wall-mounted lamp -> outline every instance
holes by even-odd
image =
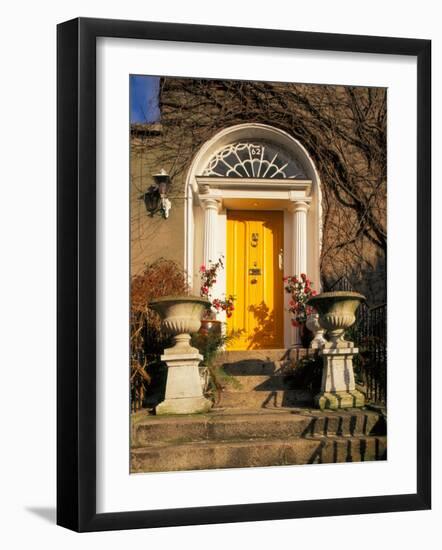
[[[169,214],[171,207],[171,201],[167,198],[167,194],[170,184],[170,177],[163,168],[160,172],[152,176],[155,183],[149,187],[147,191],[140,197],[144,202],[147,211],[150,216],[154,216],[155,212],[160,212],[165,219],[169,218]]]

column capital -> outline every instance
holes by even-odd
[[[298,200],[294,200],[290,201],[290,203],[288,207],[288,211],[292,213],[301,212],[307,212],[309,208],[310,204],[310,200],[302,199],[303,200],[299,199]]]
[[[214,210],[218,213],[221,209],[222,201],[216,198],[212,197],[201,197],[201,194],[200,197],[200,202],[204,210]]]

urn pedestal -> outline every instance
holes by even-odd
[[[201,319],[205,311],[210,305],[207,299],[192,296],[184,297],[167,297],[159,299],[149,304],[151,308],[158,312],[162,319],[162,323],[168,332],[174,335],[174,346],[164,350],[161,360],[165,362],[168,368],[165,395],[165,400],[156,406],[156,415],[173,414],[192,414],[206,412],[212,407],[212,402],[204,397],[199,370],[199,365],[203,358],[197,349],[190,345],[191,334],[199,330],[201,323]]]
[[[362,295],[354,292],[337,291],[324,293],[311,298],[308,303],[317,309],[319,316],[319,323],[327,332],[329,340],[320,347],[319,352],[323,359],[323,372],[320,392],[315,396],[315,404],[321,409],[331,409],[335,410],[343,408],[363,407],[365,403],[365,397],[363,393],[356,389],[355,384],[353,365],[353,357],[359,352],[353,343],[344,339],[345,330],[354,324],[356,311],[360,304],[366,298]]]
[[[332,348],[327,344],[320,349],[319,353],[323,358],[323,370],[321,386],[321,390],[315,397],[315,405],[321,409],[331,409],[335,410],[345,408],[363,407],[365,404],[365,397],[363,393],[356,389],[355,385],[353,365],[353,356],[358,353],[358,348],[350,347]]]

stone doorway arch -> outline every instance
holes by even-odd
[[[314,282],[316,290],[320,291],[320,260],[322,237],[322,218],[320,178],[312,159],[302,144],[286,132],[269,125],[254,123],[245,123],[226,128],[218,132],[202,146],[194,158],[187,175],[185,195],[185,268],[188,274],[190,286],[197,292],[199,287],[198,269],[200,265],[226,255],[226,219],[228,209],[243,210],[282,210],[284,218],[284,243],[283,270],[285,275],[307,273]],[[284,345],[288,347],[298,342],[298,335],[290,326],[289,312],[284,312]],[[214,294],[224,295],[226,288],[225,273],[219,278]],[[289,297],[285,297],[286,311]]]

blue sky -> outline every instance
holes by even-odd
[[[130,75],[130,119],[131,123],[142,123],[159,121],[160,117],[159,102],[159,77],[144,76],[136,75]]]

